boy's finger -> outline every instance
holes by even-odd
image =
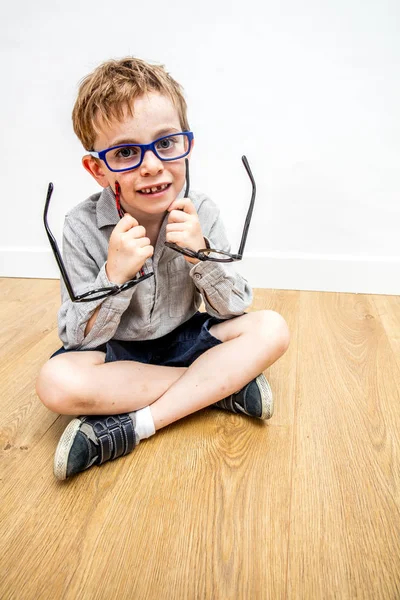
[[[177,231],[184,231],[186,228],[185,223],[181,222],[176,222],[172,223],[168,223],[166,227],[166,231],[168,232]]]
[[[137,246],[141,248],[148,246],[151,246],[151,242],[149,238],[148,237],[144,237],[137,240]]]
[[[172,211],[171,211],[169,216],[168,219],[168,223],[182,223],[187,221],[188,219],[188,214],[184,212],[181,210],[174,210]]]
[[[190,214],[197,214],[196,210],[192,202],[189,198],[178,198],[168,207],[168,211],[170,212],[174,210],[183,210],[185,213]]]
[[[138,221],[133,217],[127,213],[121,218],[121,219],[116,226],[122,232],[128,231],[130,229],[139,225]]]
[[[128,239],[133,238],[138,239],[143,237],[146,235],[146,231],[144,227],[139,225],[135,226],[134,226],[125,232],[127,234],[126,237]]]
[[[166,241],[179,244],[182,240],[182,232],[167,232],[166,235]]]

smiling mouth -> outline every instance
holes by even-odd
[[[148,188],[144,188],[140,190],[138,190],[139,193],[147,195],[149,194],[156,193],[163,191],[170,187],[171,183],[167,184],[163,184],[158,186],[153,186]]]

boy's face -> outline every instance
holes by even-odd
[[[176,198],[183,187],[185,182],[185,158],[169,162],[161,161],[152,151],[147,151],[140,166],[132,170],[123,172],[114,172],[109,170],[104,162],[87,155],[83,159],[84,166],[102,187],[111,186],[115,192],[115,181],[119,182],[121,189],[121,204],[124,209],[140,220],[140,215],[159,215],[164,213]],[[123,118],[118,121],[114,119],[110,125],[106,125],[103,120],[98,123],[99,131],[94,144],[94,150],[100,151],[119,144],[128,143],[147,144],[165,135],[182,131],[177,110],[169,98],[156,92],[152,92],[136,99],[133,106],[133,118],[126,109]],[[155,193],[146,193],[139,191],[161,185],[168,184],[167,188]]]

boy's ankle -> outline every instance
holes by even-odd
[[[155,427],[154,422],[151,411],[150,406],[149,406],[130,413],[129,412],[129,416],[134,420],[135,424],[135,430],[139,440],[147,439],[149,437],[155,434]]]

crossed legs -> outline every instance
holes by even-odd
[[[210,332],[223,343],[208,350],[186,368],[149,365],[132,361],[104,362],[105,354],[97,351],[71,352],[59,355],[49,360],[43,367],[38,377],[36,388],[39,398],[50,410],[62,414],[108,415],[126,413],[150,406],[156,431],[161,428],[220,400],[240,389],[266,369],[285,353],[289,345],[290,336],[286,322],[277,312],[267,310],[249,313],[212,326]]]

